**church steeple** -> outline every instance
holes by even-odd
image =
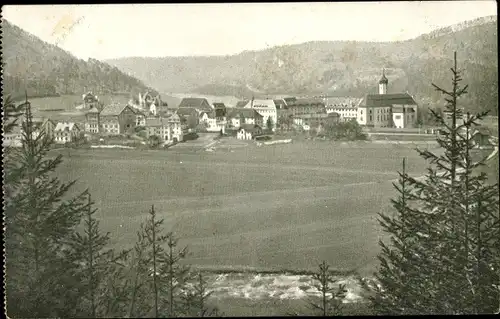
[[[386,94],[387,92],[387,88],[388,80],[385,75],[385,69],[383,69],[383,73],[381,79],[379,81],[379,94]]]

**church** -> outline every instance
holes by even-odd
[[[417,119],[417,104],[412,96],[407,93],[387,93],[388,85],[388,81],[384,70],[379,81],[379,94],[369,94],[365,95],[364,99],[359,103],[357,113],[357,120],[359,124],[369,127],[382,127],[405,128],[411,128],[415,126]]]

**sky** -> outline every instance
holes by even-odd
[[[103,60],[113,58],[136,56],[152,57],[198,55],[223,55],[236,54],[246,50],[259,50],[274,46],[315,41],[351,40],[362,41],[399,41],[413,38],[436,29],[480,17],[497,14],[496,1],[417,1],[405,2],[283,3],[157,4],[77,5],[11,5],[2,7],[2,17],[47,42],[55,44],[82,59],[93,58]]]

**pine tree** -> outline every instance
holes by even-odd
[[[313,275],[313,279],[317,282],[313,285],[317,288],[320,293],[320,301],[313,300],[309,303],[311,308],[319,312],[321,316],[341,315],[342,306],[342,302],[346,295],[347,291],[344,284],[339,284],[337,288],[334,287],[335,281],[332,274],[329,269],[329,265],[324,261],[319,266],[319,271]]]
[[[43,133],[35,135],[30,104],[26,99],[24,119],[22,126],[22,147],[11,150],[6,159],[7,181],[4,181],[4,204],[6,227],[5,237],[6,257],[6,286],[7,304],[9,315],[15,317],[40,317],[73,316],[78,298],[78,280],[72,276],[77,270],[72,261],[65,258],[65,253],[68,249],[67,241],[80,223],[82,215],[88,208],[86,201],[86,191],[68,200],[64,200],[74,183],[62,183],[52,174],[61,162],[61,155],[51,159],[47,154],[53,141]]]
[[[194,282],[191,289],[187,289],[185,294],[183,298],[185,307],[186,307],[185,314],[190,316],[197,317],[202,317],[219,316],[217,307],[208,307],[208,301],[210,297],[213,293],[213,291],[208,290],[208,286],[207,282],[201,272],[199,272],[194,276],[193,280]]]
[[[133,274],[130,304],[128,313],[129,317],[137,317],[148,316],[161,317],[165,316],[172,317],[182,315],[185,309],[182,298],[189,276],[189,268],[178,263],[184,258],[187,252],[186,248],[177,251],[177,241],[171,232],[163,234],[162,227],[164,220],[157,220],[154,206],[152,206],[146,223],[141,225],[141,229],[138,233],[138,239],[134,248],[134,255],[132,264]]]
[[[178,239],[174,237],[173,233],[169,231],[167,238],[167,248],[164,255],[163,263],[159,272],[166,278],[166,284],[163,288],[164,301],[166,305],[165,311],[167,316],[172,317],[176,317],[185,313],[186,308],[182,301],[182,297],[186,290],[186,285],[188,282],[190,275],[190,270],[188,266],[181,264],[182,259],[186,258],[187,252],[187,248],[185,247],[178,250]]]
[[[99,221],[93,217],[97,209],[92,209],[93,203],[89,194],[88,199],[88,209],[85,215],[83,227],[83,233],[77,232],[73,235],[69,243],[72,249],[67,257],[75,261],[80,267],[79,279],[82,284],[82,297],[81,304],[79,308],[82,315],[90,318],[106,317],[120,315],[124,315],[124,306],[120,304],[120,294],[110,287],[109,278],[113,278],[115,284],[123,281],[119,279],[120,275],[124,275],[124,264],[127,257],[128,251],[122,251],[118,254],[112,249],[107,248],[110,243],[109,233],[101,234],[99,227]]]
[[[464,116],[463,111],[457,106],[459,98],[467,92],[467,86],[461,87],[461,72],[457,68],[455,52],[452,83],[452,89],[448,91],[433,84],[434,88],[446,96],[446,110],[451,118],[451,124],[438,113],[431,111],[439,124],[443,127],[437,140],[444,153],[440,154],[427,150],[416,150],[431,164],[423,179],[404,177],[409,189],[405,196],[408,208],[396,207],[398,214],[394,218],[384,217],[381,224],[393,239],[390,246],[382,245],[380,272],[377,276],[381,285],[378,298],[374,298],[375,308],[382,312],[404,314],[466,314],[491,313],[497,310],[499,305],[499,226],[498,184],[488,185],[486,173],[478,173],[478,167],[484,164],[484,159],[474,162],[472,158],[473,146],[472,131],[485,113]]]

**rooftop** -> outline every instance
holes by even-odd
[[[123,111],[128,105],[129,104],[123,104],[113,103],[104,107],[104,109],[102,110],[100,115],[103,116],[113,115],[114,116],[121,114]]]
[[[240,117],[245,118],[262,118],[264,117],[255,110],[256,109],[246,108],[232,108],[228,115],[229,118],[236,118]]]
[[[74,129],[75,128],[79,129],[78,128],[76,124],[72,122],[67,123],[65,122],[58,122],[54,130],[55,131],[70,131]]]
[[[395,94],[367,94],[363,100],[360,105],[366,107],[386,107],[394,105],[417,105],[413,98],[407,93],[397,93]]]
[[[241,124],[239,129],[237,130],[241,130],[243,129],[248,132],[256,132],[260,130],[261,129],[258,125],[254,124]]]
[[[180,108],[191,107],[198,108],[210,106],[210,105],[207,100],[208,99],[202,98],[183,98],[180,103],[178,107]]]

